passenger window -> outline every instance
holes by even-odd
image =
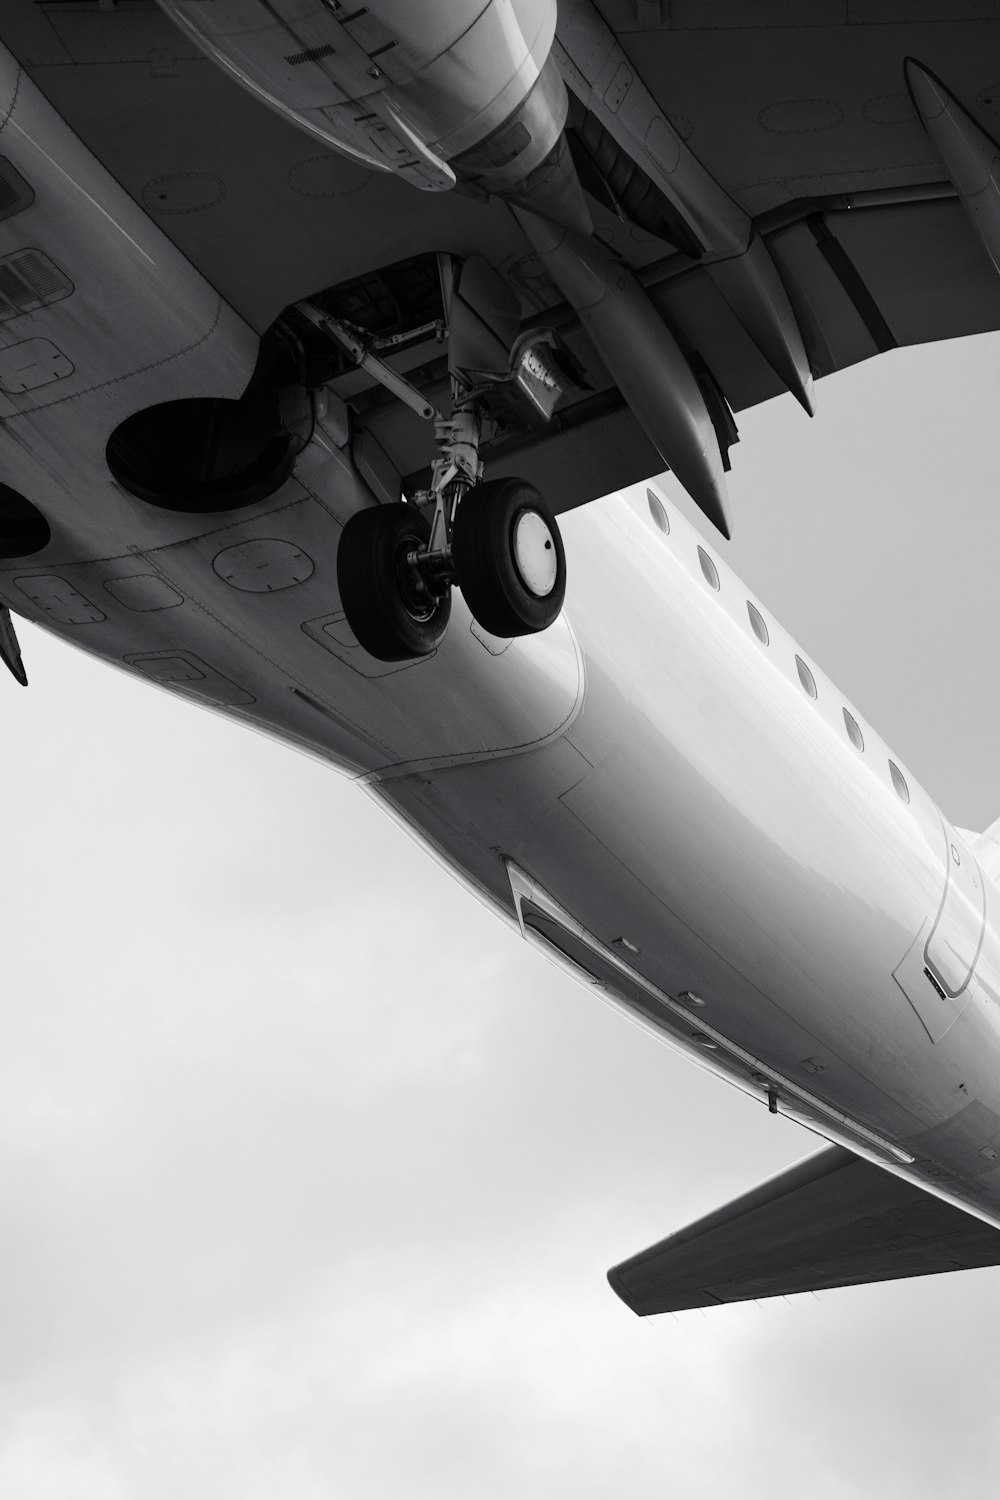
[[[856,749],[863,754],[864,748],[864,741],[862,732],[857,722],[847,709],[842,709],[846,730],[849,738]]]
[[[896,792],[902,802],[908,804],[910,800],[910,795],[906,781],[898,767],[890,759],[889,764],[890,773],[893,785]]]
[[[658,529],[665,534],[669,534],[670,529],[668,517],[662,503],[652,490],[647,488],[646,495],[651,516]]]
[[[795,658],[797,671],[801,686],[808,696],[814,700],[818,697],[816,683],[810,668],[797,654]]]
[[[751,626],[754,634],[760,643],[765,646],[769,646],[769,635],[766,624],[760,613],[752,603],[747,600],[747,608]]]
[[[699,545],[698,552],[702,572],[707,582],[714,590],[719,591],[720,587],[720,581],[717,569],[713,561],[707,553]]]

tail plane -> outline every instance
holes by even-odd
[[[609,1271],[609,1283],[618,1296],[639,1316],[1000,1264],[1000,1231],[839,1146],[828,1147]]]

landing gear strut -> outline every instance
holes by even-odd
[[[363,648],[380,660],[393,661],[430,655],[442,640],[450,613],[452,584],[457,584],[473,617],[489,633],[508,638],[539,632],[554,622],[562,606],[566,580],[565,556],[557,523],[536,488],[516,477],[482,482],[482,465],[478,456],[480,420],[471,402],[456,402],[453,418],[434,423],[442,455],[433,464],[431,488],[408,502],[377,506],[354,514],[345,525],[338,553],[338,582],[346,619]]]

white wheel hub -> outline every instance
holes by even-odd
[[[513,558],[519,574],[527,589],[538,598],[547,597],[555,587],[558,570],[558,555],[550,526],[539,512],[527,508],[517,516],[513,529],[512,544]]]

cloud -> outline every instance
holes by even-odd
[[[978,1497],[994,1488],[998,1273],[987,1271],[641,1323],[607,1289],[604,1269],[814,1148],[816,1142],[656,1045],[540,959],[444,875],[362,796],[312,761],[115,675],[24,626],[31,690],[6,696],[3,998],[0,1011],[0,1493],[24,1500],[198,1500],[212,1496],[445,1500],[660,1498],[766,1500],[791,1485],[815,1499]],[[887,572],[900,530],[930,536],[945,470],[902,474],[906,435],[885,462],[866,438],[836,382],[823,382],[821,413],[801,444],[766,410],[745,414],[734,482],[745,494],[738,543],[755,588],[916,765],[927,765],[959,822],[996,809],[995,693],[982,691],[976,653],[962,649],[993,607],[988,534],[949,557],[932,540],[902,582]],[[946,620],[918,571],[941,564],[961,619],[940,649],[953,671],[932,711],[914,662]],[[895,387],[881,361],[858,385],[886,423],[927,384],[920,362]],[[992,356],[980,344],[947,354],[946,383],[967,363],[975,403]],[[865,514],[892,479],[908,488],[887,538]],[[865,595],[818,585],[810,563],[822,550],[826,578],[864,578]],[[946,527],[971,536],[969,516]]]

